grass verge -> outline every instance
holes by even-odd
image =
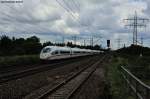
[[[13,66],[24,65],[28,65],[35,64],[40,62],[39,55],[24,55],[20,56],[12,56],[0,57],[0,67]]]
[[[127,89],[126,86],[125,82],[121,74],[120,70],[119,70],[121,65],[126,65],[128,63],[127,60],[123,59],[124,58],[113,57],[111,61],[111,65],[110,63],[107,67],[106,65],[106,77],[109,88],[109,96],[110,96],[112,97],[108,99],[134,99],[133,97],[129,95],[128,90],[125,89]]]

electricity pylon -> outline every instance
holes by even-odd
[[[133,18],[123,19],[131,22],[128,22],[130,23],[124,26],[131,27],[133,30],[133,44],[136,45],[137,45],[138,42],[137,37],[138,28],[140,28],[145,27],[146,29],[146,23],[145,22],[150,20],[146,18],[139,18],[137,15],[136,11],[135,10],[135,14]]]

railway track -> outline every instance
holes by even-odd
[[[42,65],[49,65],[55,63],[68,61],[69,59],[69,61],[72,60],[78,60],[78,57],[76,57],[72,58],[68,58],[64,59],[66,58],[62,59],[50,60],[41,60],[39,63],[31,65],[23,65],[23,64],[20,66],[16,65],[10,66],[0,66],[0,75],[2,75],[6,73],[17,71],[20,71],[33,68],[34,67],[38,67]],[[84,59],[85,57],[86,56],[83,56],[79,57],[80,58]]]
[[[71,76],[66,79],[65,79],[61,82],[56,85],[52,88],[48,90],[43,93],[42,93],[38,96],[34,97],[34,98],[31,96],[30,95],[25,97],[24,99],[70,99],[77,90],[77,89],[81,87],[84,82],[88,80],[88,79],[93,73],[96,69],[99,64],[104,60],[106,56],[104,56],[100,61],[96,61],[95,63],[91,65],[92,64],[87,65],[87,66]]]
[[[64,64],[68,64],[79,60],[81,59],[70,59],[72,60],[67,60],[59,62],[57,62],[57,61],[51,64],[47,64],[31,67],[33,68],[29,67],[31,68],[21,69],[22,70],[18,69],[12,71],[11,69],[11,72],[6,72],[1,74],[0,77],[0,84],[3,83],[7,82],[11,80],[16,80],[14,79],[22,78],[26,76],[32,75],[40,72],[46,71],[60,67],[66,65]]]

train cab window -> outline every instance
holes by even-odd
[[[46,53],[51,51],[51,49],[49,48],[44,48],[43,51],[43,53]]]

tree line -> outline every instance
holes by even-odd
[[[150,58],[150,48],[148,47],[143,47],[139,45],[130,45],[132,46],[122,48],[116,51],[120,55],[126,59],[128,59],[127,62],[128,60],[129,64],[126,64],[129,70],[136,76],[141,79],[148,80],[148,77],[150,77],[150,62],[149,64]]]
[[[139,55],[150,56],[150,48],[149,47],[145,47],[138,45],[130,45],[132,46],[122,48],[117,50],[116,52],[124,54],[135,55]]]
[[[19,55],[24,55],[39,54],[42,48],[46,46],[56,45],[57,46],[64,46],[75,47],[89,49],[97,50],[101,50],[101,47],[98,45],[92,46],[94,47],[90,46],[85,46],[72,44],[72,42],[68,42],[66,45],[63,43],[53,43],[49,41],[42,44],[41,42],[40,44],[40,40],[39,38],[35,36],[31,36],[31,37],[24,39],[26,38],[17,38],[13,37],[11,38],[5,35],[1,35],[3,36],[0,36],[0,56],[4,56]]]

